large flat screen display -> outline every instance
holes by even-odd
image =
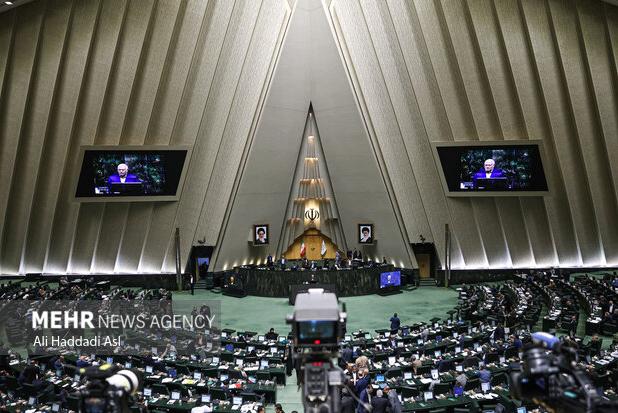
[[[151,149],[153,147],[83,147],[82,163],[75,194],[77,201],[177,201],[186,169],[188,148],[170,148],[170,147]]]
[[[385,272],[380,274],[380,288],[396,287],[401,285],[401,271],[394,271],[392,272]]]
[[[548,189],[542,161],[542,150],[540,144],[533,141],[501,141],[499,142],[486,142],[475,144],[463,143],[435,144],[435,151],[441,167],[443,183],[448,194],[454,196],[465,196],[474,195],[478,196],[509,195],[513,196],[526,195],[540,195],[547,193]]]

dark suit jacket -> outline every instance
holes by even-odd
[[[505,176],[502,170],[498,169],[494,169],[491,173],[490,178],[504,178]],[[484,169],[481,169],[481,170],[474,174],[473,178],[474,180],[479,179],[485,179],[486,177],[486,173]]]
[[[110,188],[112,183],[117,183],[121,182],[119,175],[111,175],[108,179],[108,186],[109,184]],[[141,182],[141,181],[136,175],[132,174],[127,174],[125,181],[126,182]]]
[[[355,404],[354,400],[351,396],[347,395],[344,395],[341,400],[341,404],[340,409],[341,407],[341,413],[354,413],[355,411]]]
[[[387,398],[382,397],[373,397],[371,402],[372,408],[373,408],[372,413],[385,413],[387,408],[389,407],[389,403]]]
[[[361,392],[366,389],[370,381],[368,376],[366,376],[356,382],[355,386],[355,390],[356,394],[360,397]]]

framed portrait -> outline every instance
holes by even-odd
[[[358,224],[358,239],[360,244],[374,244],[374,224]]]
[[[265,245],[269,245],[269,224],[259,224],[253,226],[253,236],[254,234],[253,243],[256,246]]]

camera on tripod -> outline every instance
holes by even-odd
[[[79,395],[80,397],[79,412],[90,413],[106,413],[129,412],[129,399],[138,389],[140,384],[140,380],[138,375],[135,371],[127,369],[120,370],[110,364],[105,364],[100,366],[95,366],[81,369],[80,373],[86,377],[87,381],[86,388],[80,391]]]
[[[335,413],[339,411],[340,389],[343,384],[343,374],[333,361],[338,355],[338,347],[345,334],[346,318],[346,311],[340,311],[336,295],[332,293],[327,293],[322,289],[309,289],[308,293],[301,293],[297,295],[293,315],[288,316],[287,322],[292,325],[293,339],[293,355],[300,363],[303,390],[302,393],[305,412]]]
[[[531,334],[535,346],[524,352],[521,365],[513,365],[509,378],[509,386],[512,398],[532,402],[542,406],[550,411],[569,411],[574,413],[585,412],[618,412],[618,405],[602,398],[597,392],[596,388],[585,371],[576,366],[577,358],[577,351],[550,334],[540,332]]]

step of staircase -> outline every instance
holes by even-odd
[[[420,279],[419,282],[419,287],[426,286],[436,286],[435,279]]]

